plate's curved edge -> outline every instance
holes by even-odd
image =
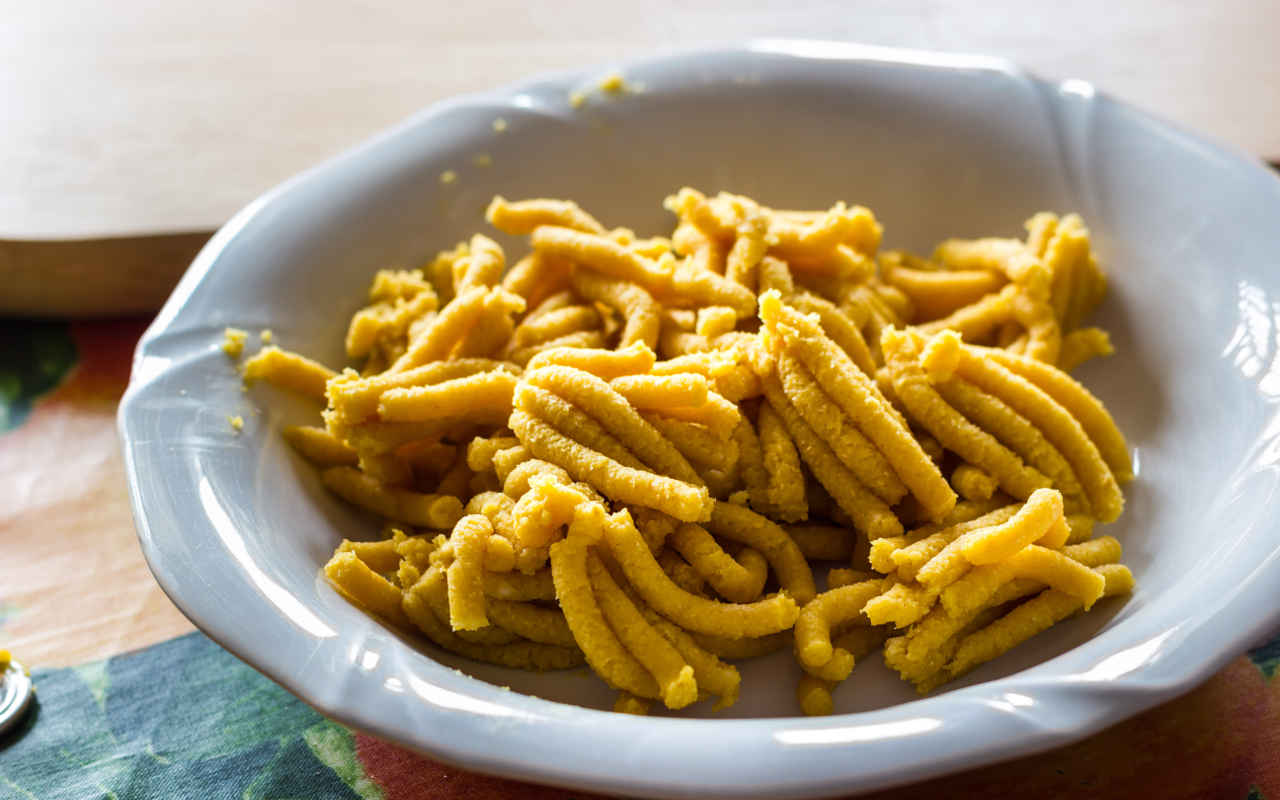
[[[1182,668],[1158,683],[1121,677],[1111,681],[1044,679],[1035,677],[1039,667],[1015,676],[962,689],[934,698],[965,715],[979,713],[1002,736],[1015,742],[995,756],[965,756],[964,767],[992,763],[1053,748],[1079,738],[1193,688],[1280,622],[1280,610],[1264,603],[1235,618],[1254,620],[1225,639],[1218,633],[1213,656],[1181,659]],[[145,333],[135,354],[135,375],[119,407],[117,426],[123,443],[131,504],[145,557],[161,588],[184,613],[196,620],[177,575],[158,562],[155,537],[147,521],[137,475],[138,466],[129,444],[129,412],[160,373],[145,366],[146,345],[163,334],[229,243],[253,218],[313,176],[352,160],[456,107],[489,103],[503,104],[512,94],[536,87],[571,86],[596,69],[538,77],[506,89],[462,97],[429,107],[382,134],[283,183],[241,210],[206,244],[160,314]],[[416,740],[408,745],[447,761],[484,772],[606,792],[672,793],[672,785],[649,778],[640,780],[511,761],[496,763],[482,748],[445,746]],[[960,767],[952,758],[923,762],[906,778],[873,770],[853,776],[841,774],[818,786],[809,777],[774,774],[746,785],[703,785],[697,788],[706,794],[806,795],[835,790],[858,791],[934,777]],[[354,713],[291,679],[282,662],[251,651],[234,633],[203,619],[198,624],[220,644],[329,717],[384,737],[403,741],[403,731],[383,725],[369,714]],[[861,721],[891,716],[907,716],[916,702],[892,709],[816,720],[802,717],[761,720],[620,720],[606,712],[578,709],[583,715],[603,715],[620,728],[638,723],[674,726],[734,726],[741,731],[785,728],[798,732],[819,732],[837,727],[855,731]],[[1001,708],[995,695],[1019,689],[1058,697],[1056,701],[1087,711],[1061,730],[1039,726],[1016,706]],[[1280,590],[1280,545],[1267,556],[1219,610],[1247,608],[1258,594],[1265,600]],[[923,66],[971,67],[975,64],[1043,86],[1048,83],[1003,60],[978,57],[972,62],[946,57],[944,64],[922,64],[917,51],[898,51],[903,57],[894,60],[892,48],[873,48],[875,61]],[[859,61],[858,51],[839,43],[816,43],[831,47],[823,57],[750,42],[740,48],[720,48],[705,52],[746,57],[758,51],[801,58],[830,57],[839,50],[842,60]],[[1246,155],[1160,120],[1180,136],[1212,149],[1240,165],[1266,169]],[[1094,101],[1103,100],[1141,118],[1156,119],[1097,92]],[[507,701],[532,709],[551,701],[509,696]],[[1159,654],[1165,657],[1189,647],[1195,631]],[[915,734],[922,737],[949,735],[946,724]],[[663,60],[659,57],[622,64],[636,68]],[[481,693],[494,687],[468,678]],[[1258,608],[1272,608],[1271,614],[1257,615]]]

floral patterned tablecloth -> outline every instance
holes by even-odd
[[[430,760],[328,720],[203,636],[169,603],[150,576],[136,542],[114,426],[114,410],[126,383],[132,350],[147,321],[76,322],[0,320],[0,643],[31,669],[38,688],[37,703],[20,728],[0,738],[0,799],[117,798],[384,798],[388,800],[583,797],[574,793],[478,775]],[[1280,640],[1279,636],[1240,657],[1191,693],[1076,744],[1055,751],[874,795],[878,798],[909,797],[1280,798]]]

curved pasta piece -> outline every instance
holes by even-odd
[[[708,400],[709,384],[705,376],[695,373],[680,373],[671,375],[637,375],[623,376],[610,381],[610,386],[621,395],[636,409],[665,411],[672,407],[704,405]]]
[[[620,377],[647,373],[654,368],[656,356],[651,348],[639,341],[615,350],[580,348],[561,348],[540,352],[529,361],[527,369],[532,370],[546,366],[559,365],[581,370],[605,380],[612,380]]]
[[[786,398],[780,383],[775,375],[769,375],[763,382],[769,406],[778,415],[802,456],[817,479],[859,530],[872,539],[896,535],[902,532],[902,525],[891,509],[862,484],[839,460],[831,449],[807,424]]]
[[[668,543],[711,585],[718,595],[730,602],[743,603],[750,602],[760,597],[767,577],[768,563],[759,552],[749,548],[743,549],[736,558],[726,553],[705,529],[697,525],[687,524],[677,529],[668,539]]]
[[[587,558],[587,573],[599,606],[606,620],[620,641],[657,681],[662,701],[668,708],[677,709],[689,705],[698,698],[698,686],[692,668],[670,642],[648,623],[634,604],[616,583],[597,555],[589,552]]]
[[[1065,372],[1069,372],[1088,360],[1098,357],[1111,356],[1114,352],[1114,348],[1106,331],[1094,326],[1073,331],[1064,335],[1056,367]]]
[[[759,213],[750,213],[737,227],[737,236],[726,260],[726,278],[754,293],[759,283],[759,267],[768,247],[767,236],[769,225],[767,217]]]
[[[843,624],[862,620],[862,610],[869,600],[882,592],[884,588],[884,580],[874,579],[844,586],[821,593],[801,608],[795,627],[795,649],[801,663],[810,667],[821,667],[830,661],[834,652],[831,636],[831,630]]]
[[[375,414],[382,394],[393,389],[433,385],[481,373],[503,371],[516,375],[520,371],[519,367],[508,362],[481,358],[465,358],[448,361],[438,361],[400,372],[361,377],[350,373],[342,374],[328,381],[325,391],[331,411],[342,421],[349,424],[361,422]]]
[[[692,594],[705,597],[709,596],[705,579],[674,550],[663,547],[656,555],[659,564],[671,580],[681,589]]]
[[[557,536],[561,528],[569,524],[578,506],[589,501],[588,497],[574,486],[565,484],[550,475],[543,474],[530,478],[528,491],[523,494],[516,503],[512,512],[513,526],[516,539],[523,547],[531,548],[549,545]]]
[[[673,272],[669,290],[658,293],[664,303],[677,307],[722,306],[732,308],[739,319],[751,317],[756,311],[756,296],[750,289],[712,269],[699,267],[689,259],[676,264]],[[715,246],[708,244],[704,250]]]
[[[506,266],[504,251],[496,242],[480,234],[475,234],[470,241],[467,254],[452,263],[454,291],[460,294],[473,287],[491,288],[499,283]]]
[[[953,472],[951,478],[951,484],[958,494],[966,500],[975,501],[981,501],[991,499],[998,487],[998,483],[994,477],[976,467],[969,464],[960,464]]]
[[[622,690],[618,696],[612,709],[615,713],[629,714],[639,716],[644,716],[648,714],[652,705],[652,699],[638,697]]]
[[[529,315],[515,328],[506,346],[506,352],[510,353],[529,346],[548,342],[572,334],[599,329],[601,322],[599,314],[593,307],[586,305],[572,305],[536,315]]]
[[[649,291],[666,289],[670,285],[673,271],[671,265],[650,259],[602,235],[585,233],[562,227],[545,225],[537,228],[532,232],[531,241],[535,249],[553,256],[561,257],[589,267],[607,275],[639,285]]]
[[[675,447],[696,469],[730,470],[736,465],[739,455],[735,441],[719,437],[703,425],[670,418],[656,412],[645,412],[640,415]]]
[[[833,681],[824,680],[804,672],[798,680],[796,688],[796,699],[803,713],[808,716],[824,716],[829,715],[833,712],[834,704],[832,693],[837,684]]]
[[[553,474],[559,482],[567,484],[572,482],[567,472],[557,465],[534,457],[528,449],[522,446],[498,453],[497,460],[500,465],[508,454],[512,454],[513,466],[508,470],[503,478],[502,492],[515,503],[529,491],[532,479],[545,474]],[[504,471],[500,466],[499,471]]]
[[[340,550],[332,556],[323,569],[326,578],[342,595],[359,607],[404,629],[409,621],[401,609],[402,593],[400,589],[374,570],[353,552]]]
[[[1049,441],[1041,430],[998,398],[981,390],[963,378],[956,377],[935,387],[946,402],[980,428],[989,433],[1019,456],[1027,464],[1035,468],[1052,481],[1053,486],[1069,496],[1082,495],[1082,487],[1074,469],[1059,450]]]
[[[843,351],[839,349],[812,319],[783,306],[778,295],[767,293],[760,300],[761,319],[770,330],[783,337],[787,346],[810,371],[818,383],[841,407],[884,455],[905,485],[934,519],[945,515],[954,505],[956,496],[936,466],[928,457],[869,377],[858,369]]]
[[[402,372],[426,363],[445,359],[470,331],[485,310],[485,301],[489,293],[484,287],[474,286],[460,293],[444,307],[418,335],[412,339],[405,353],[392,364],[388,372]]]
[[[454,552],[454,559],[446,571],[450,619],[454,630],[475,630],[489,626],[481,576],[484,569],[484,561],[488,538],[493,532],[492,525],[484,515],[476,514],[462,517],[454,527],[450,537]]]
[[[1029,271],[1043,268],[1035,254],[1022,242],[1016,239],[989,237],[971,240],[949,239],[942,242],[935,248],[933,259],[952,269],[981,269],[1000,272],[1010,280],[1016,282],[1023,280]]]
[[[745,545],[761,553],[772,567],[780,585],[800,604],[807,602],[816,592],[812,571],[795,541],[781,528],[770,520],[744,507],[729,503],[717,501],[707,527],[720,537]]]
[[[1063,518],[1062,495],[1055,490],[1043,489],[1035,492],[1012,517],[1000,524],[972,529],[957,540],[959,551],[973,565],[992,564],[1006,560],[1045,535],[1056,521]]]
[[[943,399],[929,381],[918,361],[919,349],[909,335],[887,329],[881,340],[895,395],[906,407],[912,418],[926,429],[948,449],[997,478],[1003,490],[1018,498],[1027,498],[1037,489],[1049,487],[1051,481],[1036,469],[1027,465],[1014,453],[1002,445],[992,436],[970,422]]]
[[[575,522],[568,536],[551,546],[551,571],[555,583],[556,595],[568,625],[587,662],[600,677],[613,688],[646,698],[659,697],[659,686],[647,669],[630,653],[610,627],[599,605],[589,576],[588,565],[589,548],[595,534],[582,531],[583,526],[599,527],[603,509],[598,507]]]
[[[1008,579],[987,593],[975,591],[968,595],[968,602],[962,605],[953,601],[950,607],[945,601],[916,623],[906,636],[905,651],[899,658],[903,661],[914,662],[921,673],[930,674],[942,668],[957,645],[956,637],[974,621],[981,612],[1039,593],[1045,587],[1042,583],[1028,579]],[[967,575],[943,593],[944,598],[951,589],[970,580]]]
[[[892,624],[896,628],[904,628],[918,621],[930,612],[936,604],[942,586],[924,586],[916,584],[894,583],[892,586],[868,600],[861,610],[872,625]]]
[[[516,642],[505,645],[485,645],[469,642],[457,635],[437,619],[425,596],[426,589],[421,581],[405,593],[402,607],[407,617],[429,638],[441,647],[474,660],[506,667],[539,671],[571,668],[583,664],[583,654],[578,650],[530,642]]]
[[[281,433],[289,444],[309,461],[320,466],[355,466],[358,462],[357,452],[325,429],[307,426],[284,426]]]
[[[429,385],[390,389],[383,393],[379,401],[378,414],[383,421],[398,422],[426,421],[440,419],[464,419],[477,414],[483,419],[509,415],[517,378],[507,371],[490,371]]]
[[[683,521],[692,522],[703,521],[710,516],[713,501],[705,487],[630,468],[599,452],[567,438],[543,421],[518,408],[511,416],[510,425],[523,443],[538,457],[556,464],[567,470],[574,479],[588,483],[610,499],[624,503],[655,508]]]
[[[774,242],[769,251],[788,262],[820,262],[829,257],[830,252],[847,243],[863,254],[874,253],[880,242],[882,228],[868,208],[857,206],[850,208],[841,203],[804,225],[775,215],[771,215],[769,233]]]
[[[335,377],[337,373],[317,362],[295,353],[284,351],[270,344],[244,363],[244,379],[247,384],[259,380],[265,380],[274,385],[308,396],[323,399],[327,382]]]
[[[613,309],[627,321],[619,339],[619,347],[625,347],[639,341],[651,349],[657,347],[661,327],[658,305],[649,292],[637,284],[584,269],[576,269],[570,277],[570,282],[576,292],[586,300],[600,303]]]
[[[603,234],[606,230],[596,219],[572,201],[538,198],[511,202],[500,196],[495,196],[487,208],[485,214],[486,220],[496,228],[510,235],[528,235],[542,225],[551,225],[594,234]]]
[[[959,677],[1084,608],[1079,598],[1051,589],[1020,605],[998,620],[964,638],[946,668],[950,678]],[[1132,589],[1133,579],[1128,569],[1121,565],[1106,565],[1097,569],[1104,582],[1104,597],[1128,593]]]
[[[386,486],[352,467],[339,466],[324,470],[321,475],[324,486],[348,502],[388,518],[402,521],[412,525],[438,529],[451,529],[462,515],[462,503],[457,497],[446,495],[424,494]]]
[[[761,405],[757,416],[758,436],[762,454],[762,463],[768,480],[762,496],[757,502],[765,512],[783,521],[796,521],[807,517],[808,511],[799,453],[781,418],[770,405]]]
[[[711,710],[716,711],[731,707],[737,700],[740,691],[741,677],[736,668],[720,660],[717,656],[700,646],[692,635],[658,615],[645,605],[639,609],[646,620],[672,644],[692,669],[699,689],[709,692],[719,698]]]
[[[975,302],[957,309],[947,316],[919,324],[916,328],[927,335],[933,335],[949,329],[955,331],[967,342],[983,341],[989,339],[998,329],[1012,318],[1014,300],[1021,291],[1020,287],[1011,283],[999,291],[988,295]]]
[[[1081,601],[1086,611],[1102,596],[1106,583],[1101,575],[1087,565],[1070,558],[1067,554],[1035,545],[1029,545],[1002,565],[1017,579],[1034,580],[1055,590],[1069,594]]]
[[[1083,386],[1064,372],[1048,364],[995,349],[975,348],[976,352],[1031,382],[1056,401],[1076,419],[1097,447],[1102,457],[1119,481],[1127,481],[1133,478],[1132,466],[1126,442],[1110,414],[1098,399]]]
[[[522,384],[517,387],[514,397],[514,406],[548,423],[556,430],[568,438],[598,452],[619,463],[637,470],[648,470],[647,466],[591,416],[574,404],[551,391],[528,384]]]
[[[801,291],[787,298],[787,303],[802,312],[818,315],[823,330],[849,357],[863,373],[870,375],[875,373],[875,363],[870,350],[861,332],[848,316],[841,311],[833,304],[821,297],[806,291]]]
[[[604,528],[604,535],[610,550],[635,590],[656,611],[689,631],[739,638],[763,636],[788,629],[794,624],[798,611],[795,601],[784,592],[749,604],[721,603],[690,594],[676,586],[659,566],[626,512],[612,516]]]
[[[887,504],[894,505],[906,494],[907,489],[884,457],[857,428],[853,421],[843,411],[817,384],[815,378],[797,359],[784,352],[777,356],[776,367],[785,393],[798,413],[832,450],[840,461],[866,486]]]
[[[945,317],[963,307],[978,301],[987,295],[1000,290],[1006,281],[1001,273],[988,270],[927,270],[908,266],[903,253],[883,253],[880,260],[882,274],[886,282],[906,293],[913,303],[915,313],[912,321],[920,323]]]
[[[589,373],[562,366],[549,366],[526,372],[522,379],[535,387],[553,392],[597,420],[630,451],[649,467],[660,474],[688,483],[699,484],[701,479],[683,455],[630,405],[625,398],[604,381]]]
[[[670,406],[662,409],[663,416],[673,419],[705,426],[714,435],[725,440],[734,438],[736,430],[744,418],[737,405],[726,399],[716,391],[708,392],[706,402],[695,406]]]
[[[1070,412],[1033,383],[1012,372],[993,359],[984,358],[981,353],[967,348],[957,373],[979,388],[1000,399],[1039,428],[1071,465],[1080,481],[1092,512],[1100,521],[1109,522],[1116,520],[1123,509],[1124,501],[1115,476],[1082,426]]]

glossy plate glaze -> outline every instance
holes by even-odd
[[[560,76],[432,107],[398,127],[290,181],[248,206],[210,241],[141,342],[119,418],[139,535],[156,578],[179,607],[214,639],[333,718],[471,769],[586,789],[656,796],[811,796],[881,787],[1062,745],[1187,690],[1280,622],[1280,529],[1272,511],[1280,468],[1280,183],[1256,162],[1106,98],[1082,82],[1046,83],[998,60],[817,42],[759,41],[740,48],[671,56],[620,67],[635,91],[570,105],[570,92],[590,89],[608,70]],[[1118,354],[1082,369],[1080,377],[1108,403],[1133,446],[1140,472],[1115,533],[1138,580],[1137,592],[1041,635],[942,693],[921,700],[873,657],[837,693],[837,715],[813,720],[794,716],[796,667],[788,653],[745,666],[743,700],[723,718],[700,703],[680,716],[640,718],[605,712],[613,695],[585,671],[534,675],[475,665],[389,631],[342,600],[317,575],[340,538],[370,538],[375,524],[334,500],[277,435],[281,425],[315,419],[316,408],[265,388],[245,393],[220,345],[223,327],[274,328],[278,343],[341,364],[344,327],[378,267],[412,265],[483,226],[482,211],[491,196],[571,196],[605,221],[647,234],[670,230],[660,200],[679,185],[746,193],[780,207],[819,207],[841,198],[870,206],[886,226],[886,245],[922,249],[947,236],[1019,235],[1022,220],[1040,209],[1082,212],[1113,280],[1098,322],[1111,331]],[[246,419],[240,434],[227,423],[237,413]]]

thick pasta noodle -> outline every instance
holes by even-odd
[[[322,572],[337,592],[386,624],[478,661],[531,671],[587,667],[618,693],[614,711],[635,714],[714,701],[713,711],[732,706],[747,686],[727,662],[791,649],[799,668],[794,697],[804,714],[833,713],[840,685],[874,653],[921,692],[933,691],[1058,622],[1132,589],[1119,540],[1093,531],[1120,515],[1133,469],[1124,437],[1104,406],[1066,371],[1114,349],[1105,331],[1085,326],[1108,284],[1080,217],[1040,213],[1028,220],[1026,239],[948,239],[927,256],[879,248],[883,233],[871,210],[838,202],[821,211],[778,210],[744,196],[683,188],[664,202],[676,218],[671,236],[639,237],[628,228],[612,228],[571,200],[493,198],[485,219],[506,236],[528,237],[528,252],[513,254],[479,232],[415,268],[376,272],[365,304],[340,331],[351,366],[337,370],[271,345],[243,361],[244,381],[262,381],[324,403],[320,419],[282,429],[294,453],[315,466],[327,491],[376,518],[368,541],[342,541]],[[238,362],[248,336],[228,328],[225,352]]]

